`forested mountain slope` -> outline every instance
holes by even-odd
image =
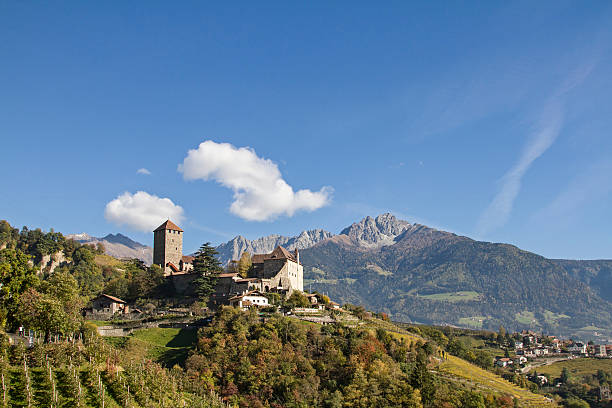
[[[412,223],[393,239],[393,244],[380,247],[360,245],[359,241],[346,234],[336,236],[303,251],[301,258],[305,266],[305,287],[319,290],[327,293],[336,300],[364,305],[369,308],[387,312],[396,320],[441,324],[449,324],[496,329],[500,324],[515,329],[530,327],[569,334],[612,327],[612,305],[589,286],[577,271],[567,272],[568,265],[576,265],[575,261],[553,261],[510,245],[482,242]]]

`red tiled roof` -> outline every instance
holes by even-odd
[[[179,270],[173,263],[169,262],[168,261],[167,266],[169,266],[174,272],[178,272]]]
[[[171,221],[168,218],[168,220],[155,229],[154,231],[163,230],[171,230],[183,232],[183,230]]]
[[[190,256],[182,256],[182,261],[185,263],[189,263],[191,264],[195,258],[196,257]]]
[[[110,295],[104,294],[99,295],[102,297],[105,297],[114,301],[118,303],[121,303],[126,304],[126,302],[116,297]]]

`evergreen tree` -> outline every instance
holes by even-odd
[[[561,374],[560,379],[563,384],[568,384],[566,383],[570,382],[570,374],[568,369],[566,368],[568,367],[564,367],[562,370]]]
[[[214,291],[218,278],[218,276],[223,269],[217,257],[218,253],[211,245],[209,241],[201,246],[196,255],[193,262],[193,271],[198,274],[198,278],[195,280],[196,288],[196,292],[202,300],[206,301],[208,298]]]

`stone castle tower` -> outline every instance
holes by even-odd
[[[178,271],[181,267],[182,256],[183,230],[171,221],[169,219],[154,230],[154,240],[153,263],[162,267],[165,275],[169,275],[173,272]]]

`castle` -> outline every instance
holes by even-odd
[[[171,221],[169,219],[153,231],[154,237],[153,264],[159,265],[164,271],[164,275],[167,276],[178,273],[186,273],[193,269],[193,256],[182,256],[183,230]]]
[[[297,248],[292,253],[279,245],[270,254],[253,254],[252,259],[252,266],[246,278],[241,277],[237,272],[224,273],[220,274],[216,288],[210,299],[213,305],[229,304],[230,299],[255,291],[263,293],[270,292],[275,292],[288,297],[295,290],[303,291],[303,268]],[[172,221],[168,220],[154,230],[154,240],[153,263],[163,268],[164,275],[172,279],[176,288],[181,292],[192,292],[194,288],[188,288],[195,278],[193,271],[193,256],[182,256],[183,230]]]

